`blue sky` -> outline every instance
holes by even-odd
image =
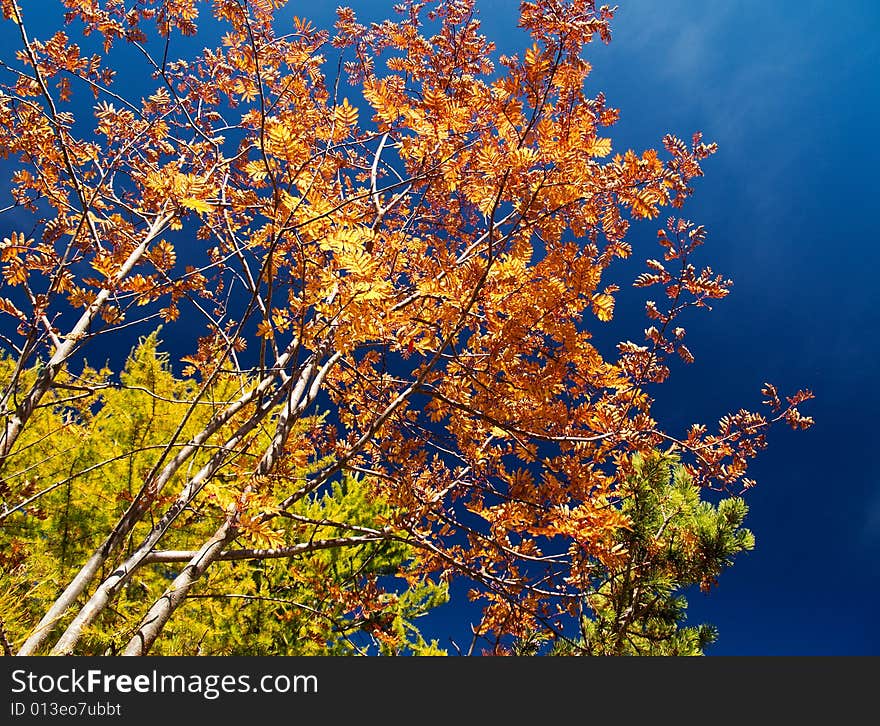
[[[818,397],[803,409],[817,424],[806,432],[777,429],[750,472],[760,485],[747,496],[751,509],[747,523],[757,536],[757,549],[741,557],[710,595],[691,594],[691,621],[716,623],[721,637],[709,654],[880,654],[880,629],[876,615],[880,591],[880,465],[876,421],[880,400],[876,378],[880,356],[880,319],[875,282],[880,261],[874,217],[878,195],[878,148],[875,136],[880,126],[880,5],[874,0],[851,0],[834,4],[812,0],[764,2],[757,0],[620,0],[611,46],[596,44],[589,49],[593,91],[602,90],[622,114],[611,135],[616,149],[657,147],[667,131],[686,139],[697,129],[721,148],[708,162],[684,215],[708,227],[710,237],[699,261],[734,279],[733,293],[711,311],[684,320],[696,364],[674,369],[671,381],[656,390],[655,416],[671,431],[681,431],[693,421],[711,424],[730,409],[759,407],[761,383],[769,380],[786,393],[808,386]],[[504,53],[522,49],[522,36],[515,26],[518,1],[478,0],[485,31]],[[644,294],[623,285],[613,332],[618,338],[640,339]],[[634,278],[646,257],[656,256],[656,222],[640,222],[633,230],[634,257],[619,269],[621,282]],[[466,643],[469,629],[456,605],[450,603],[425,623],[425,631],[448,645],[449,636]],[[305,16],[321,27],[333,21],[333,3],[292,1],[284,14]],[[391,14],[392,0],[348,0],[363,19],[376,21]],[[31,16],[38,3],[24,2]]]

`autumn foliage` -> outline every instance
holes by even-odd
[[[681,314],[727,295],[731,282],[692,261],[707,230],[678,216],[715,144],[666,136],[659,150],[614,152],[609,133],[619,114],[590,84],[587,45],[610,41],[613,10],[588,0],[538,0],[521,5],[520,22],[532,44],[516,55],[499,56],[480,31],[474,1],[404,2],[393,20],[367,26],[343,8],[331,33],[293,16],[283,0],[165,1],[63,0],[66,26],[44,40],[31,37],[28,4],[2,0],[4,23],[16,29],[19,49],[4,61],[0,100],[0,146],[10,181],[0,294],[5,368],[0,445],[3,538],[22,553],[3,567],[26,573],[33,558],[59,555],[35,549],[28,518],[60,516],[47,505],[59,479],[33,477],[32,447],[56,441],[44,410],[85,438],[113,377],[82,362],[112,345],[125,350],[161,322],[164,340],[192,340],[178,368],[189,383],[167,390],[136,384],[173,403],[175,412],[130,475],[128,489],[65,473],[102,511],[102,525],[79,540],[79,559],[57,570],[38,612],[23,613],[15,648],[22,653],[89,653],[85,634],[102,622],[113,648],[132,654],[147,652],[182,605],[231,558],[284,561],[292,577],[319,539],[343,550],[372,542],[406,544],[391,562],[412,588],[465,576],[484,607],[476,633],[496,652],[537,632],[563,640],[591,606],[583,596],[631,560],[632,511],[622,504],[638,458],[671,449],[694,484],[734,493],[755,485],[746,472],[772,423],[811,424],[797,409],[810,392],[784,397],[767,384],[764,413],[741,410],[681,433],[665,431],[652,414],[651,386],[666,381],[674,361],[692,362]],[[635,251],[648,262],[633,284],[649,291],[647,331],[631,331],[615,350],[599,351],[590,332],[613,323],[617,290],[605,271],[632,253],[629,225],[662,217],[658,249]],[[365,487],[373,518],[366,523],[341,506],[330,520],[307,507],[352,476]],[[357,586],[330,596],[336,617],[385,609],[389,596],[378,571]],[[218,46],[175,60],[174,49],[197,32],[206,13],[224,26]],[[405,636],[395,615],[370,620],[370,632],[390,649]],[[154,577],[133,601],[130,586],[157,562],[176,563],[164,582]],[[126,73],[150,87],[142,98],[127,92]],[[112,603],[124,594],[128,606],[112,617]]]

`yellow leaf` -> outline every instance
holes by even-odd
[[[599,293],[592,296],[592,305],[593,311],[600,321],[607,322],[611,320],[613,316],[615,300],[611,295],[604,293]]]
[[[297,144],[296,140],[289,130],[281,123],[277,121],[267,125],[266,143],[266,150],[277,156],[284,157],[289,157],[295,153]]]
[[[166,271],[173,267],[176,262],[176,253],[173,246],[163,239],[158,241],[148,255],[149,258],[159,270]]]
[[[258,324],[256,333],[260,337],[266,338],[270,338],[274,337],[274,332],[271,324],[267,321],[262,321]]]
[[[3,272],[3,277],[9,286],[15,286],[23,283],[27,281],[28,274],[27,269],[24,264],[17,259],[15,259],[5,266]]]
[[[663,200],[661,195],[657,190],[651,189],[643,189],[632,195],[632,209],[635,217],[651,219],[658,215],[659,211],[656,205]]]
[[[611,153],[611,138],[595,138],[590,144],[587,151],[591,156],[600,157],[604,157]]]
[[[268,173],[265,162],[262,160],[254,160],[248,162],[245,167],[246,172],[252,180],[260,182],[266,178]]]
[[[192,209],[200,213],[206,213],[211,211],[212,205],[205,200],[191,197],[187,197],[182,199],[181,200],[181,205],[187,208]]]
[[[179,310],[177,306],[173,304],[165,308],[162,308],[159,312],[161,318],[167,322],[171,322],[178,319],[179,315]]]
[[[546,69],[550,66],[550,62],[536,43],[530,48],[525,51],[525,63],[526,67],[534,70],[540,72]]]
[[[0,298],[0,311],[16,317],[22,320],[26,320],[25,315],[7,298]]]

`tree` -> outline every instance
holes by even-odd
[[[710,625],[683,626],[687,602],[680,590],[697,584],[704,593],[715,583],[722,570],[732,563],[735,554],[754,548],[754,535],[741,526],[748,510],[741,497],[725,497],[715,505],[702,500],[688,473],[673,456],[656,453],[645,456],[636,453],[630,462],[631,472],[622,482],[619,508],[631,524],[619,532],[620,557],[613,565],[599,572],[590,591],[585,594],[585,611],[591,615],[582,619],[580,640],[575,643],[562,643],[558,649],[561,654],[610,655],[701,655],[705,647],[716,640],[718,632]]]
[[[418,554],[400,538],[374,534],[389,518],[388,505],[372,496],[364,480],[345,474],[330,490],[298,501],[274,527],[243,526],[241,539],[249,546],[216,563],[156,645],[159,654],[269,654],[438,652],[437,646],[422,640],[412,620],[446,599],[446,588],[415,579],[410,587],[394,587],[388,579]],[[132,499],[138,473],[151,469],[199,389],[195,381],[174,379],[167,355],[159,352],[158,332],[143,338],[128,359],[117,383],[106,370],[65,376],[57,383],[72,386],[76,380],[100,381],[100,398],[67,396],[37,410],[14,462],[19,474],[10,477],[20,491],[39,489],[13,516],[7,513],[0,535],[2,565],[8,580],[5,600],[0,599],[0,619],[5,625],[3,636],[8,647],[23,640],[80,562],[97,545]],[[209,536],[239,494],[234,473],[212,480],[198,503],[183,513],[181,526],[162,539],[166,549],[153,553],[84,636],[79,648],[85,653],[111,653],[139,621],[143,602],[162,595],[187,543]],[[201,430],[217,408],[207,401],[190,414],[191,431]],[[343,538],[328,522],[345,521],[359,536]],[[248,454],[244,450],[230,460],[230,470],[248,469]],[[321,417],[309,417],[299,424],[303,431],[315,431],[322,425]],[[214,388],[207,396],[215,402],[231,395],[230,389]],[[13,371],[12,362],[4,359],[4,382]],[[209,452],[194,453],[195,466],[205,461]],[[286,558],[271,557],[272,548],[283,548]],[[132,533],[140,537],[146,530],[142,522]],[[266,556],[249,557],[255,547]]]
[[[398,19],[365,27],[348,8],[339,10],[334,36],[297,17],[280,26],[282,0],[214,0],[209,9],[226,30],[218,47],[172,61],[179,39],[197,34],[203,3],[64,1],[66,29],[37,41],[17,0],[2,0],[3,16],[17,28],[20,45],[0,97],[0,142],[10,173],[14,227],[0,250],[5,288],[0,307],[18,329],[3,336],[11,369],[2,397],[5,521],[21,515],[20,503],[37,495],[17,463],[26,447],[55,436],[38,425],[43,406],[62,412],[70,397],[90,411],[106,378],[90,369],[70,380],[71,365],[89,351],[159,318],[187,333],[204,324],[204,333],[185,357],[186,410],[160,443],[154,461],[132,474],[130,499],[83,558],[18,652],[70,653],[170,540],[188,542],[166,591],[146,606],[123,652],[146,653],[199,581],[234,556],[270,557],[245,543],[345,478],[353,476],[384,509],[382,526],[364,528],[343,511],[331,524],[339,540],[401,540],[420,553],[404,572],[414,587],[432,577],[466,576],[485,605],[477,633],[500,651],[504,639],[540,631],[565,641],[567,623],[578,620],[598,567],[615,573],[623,551],[620,533],[632,524],[622,502],[635,456],[672,446],[695,485],[727,490],[754,485],[745,475],[773,422],[804,428],[812,422],[797,410],[808,390],[784,399],[768,384],[763,391],[769,414],[741,411],[724,416],[713,434],[702,424],[677,437],[655,422],[649,388],[667,379],[671,356],[692,360],[679,321],[684,311],[726,296],[730,282],[691,261],[707,234],[702,226],[671,217],[659,236],[663,260],[650,259],[634,285],[662,288],[667,303],[647,302],[646,346],[628,340],[603,356],[590,332],[613,321],[616,286],[607,282],[606,270],[633,251],[626,239],[630,224],[683,205],[715,144],[664,136],[664,150],[615,154],[604,132],[619,116],[602,94],[587,95],[585,47],[596,38],[608,43],[613,10],[588,0],[539,0],[521,5],[520,25],[533,39],[523,54],[496,58],[469,0],[401,4]],[[115,53],[138,56],[153,84],[143,98],[127,97]],[[224,486],[229,495],[210,532],[186,532],[187,512],[206,509],[211,493]],[[273,548],[272,557],[303,552],[307,539]],[[92,92],[95,106],[84,114],[81,99]]]

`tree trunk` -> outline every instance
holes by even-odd
[[[143,619],[137,631],[121,654],[125,656],[145,655],[160,634],[162,629],[195,583],[221,554],[223,550],[237,535],[233,523],[234,515],[231,515],[207,542],[202,547],[159,599],[152,606]]]

